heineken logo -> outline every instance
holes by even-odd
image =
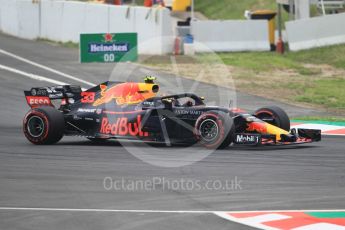
[[[114,35],[109,33],[107,34],[105,34],[103,35],[105,42],[113,42],[113,39]]]
[[[127,43],[108,43],[104,44],[100,43],[89,43],[88,48],[88,52],[90,53],[109,52],[128,52],[129,50],[129,44]]]
[[[95,62],[106,63],[123,62],[132,61],[137,61],[138,57],[138,38],[137,33],[98,33],[94,34],[80,34],[80,62],[83,63]]]

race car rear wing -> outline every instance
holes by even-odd
[[[28,104],[31,108],[33,108],[41,106],[54,106],[52,102],[52,100],[56,100],[60,99],[61,100],[61,104],[68,103],[68,100],[80,100],[82,90],[80,86],[70,85],[62,85],[64,86],[42,87],[35,87],[28,91],[24,91],[25,96]]]

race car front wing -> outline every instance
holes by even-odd
[[[292,129],[289,134],[281,134],[280,139],[281,140],[277,140],[277,135],[268,134],[248,133],[235,133],[233,143],[236,145],[251,145],[255,146],[262,145],[287,145],[300,144],[316,142],[321,141],[321,130],[311,129]]]

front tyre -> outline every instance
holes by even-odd
[[[290,120],[288,116],[284,110],[277,106],[269,106],[267,107],[261,108],[257,110],[254,114],[257,118],[280,128],[284,130],[289,131],[290,129]]]
[[[65,125],[64,118],[63,114],[59,111],[52,107],[41,107],[35,108],[30,110],[25,116],[23,122],[23,131],[26,138],[32,143],[38,145],[45,145],[54,144],[58,142],[63,137]]]
[[[233,140],[234,128],[233,121],[229,114],[217,111],[211,111],[201,115],[196,122],[195,129],[194,133],[198,140],[200,144],[207,148],[214,149],[223,149],[229,146]]]

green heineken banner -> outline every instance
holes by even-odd
[[[100,62],[105,63],[133,61],[137,61],[138,57],[137,38],[137,33],[109,33],[105,34],[80,34],[80,59],[81,63],[94,62]]]

